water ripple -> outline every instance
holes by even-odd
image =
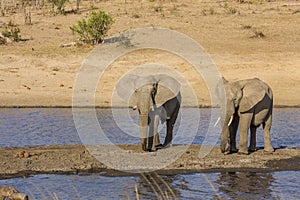
[[[80,144],[81,142],[76,130],[73,119],[71,109],[51,108],[2,108],[0,111],[0,147],[15,146],[53,145]],[[271,131],[272,144],[276,148],[285,147],[296,148],[300,148],[300,108],[281,108],[279,109],[274,109],[273,125]],[[178,128],[180,124],[180,120],[175,124],[174,133],[174,139],[173,143],[178,144],[189,144],[191,137],[194,144],[202,144],[209,125],[211,112],[210,109],[185,108],[185,116],[189,120],[185,120],[187,124],[184,124],[186,132],[181,136],[176,137]],[[135,144],[139,143],[139,139],[122,131],[114,121],[111,109],[98,109],[97,112],[98,121],[110,141],[115,144]],[[263,129],[259,128],[257,134],[257,147],[263,147]],[[191,128],[195,122],[195,116],[200,113],[200,120],[195,138],[193,138],[195,134]],[[121,123],[122,127],[129,131],[136,132],[130,123],[124,119]],[[130,111],[131,118],[138,125],[138,111]],[[164,139],[165,129],[165,125],[161,125],[160,134]],[[88,125],[88,121],[87,123],[82,126]],[[126,113],[124,110],[124,117]]]

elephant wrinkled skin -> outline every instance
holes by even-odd
[[[139,127],[140,125],[140,137],[143,151],[155,151],[159,148],[166,147],[172,143],[173,127],[177,118],[181,102],[180,85],[175,79],[169,76],[161,74],[157,75],[145,76],[129,75],[124,76],[119,82],[116,87],[118,95],[125,100],[129,101],[129,108],[138,109],[140,120]],[[167,123],[167,131],[164,143],[161,146],[158,134],[158,129],[159,121]],[[149,125],[149,132],[148,130]]]
[[[273,152],[274,150],[271,143],[270,132],[272,120],[273,100],[273,96],[271,88],[264,82],[257,78],[237,81],[235,82],[229,82],[223,78],[222,82],[225,94],[222,99],[220,94],[222,93],[220,83],[217,92],[221,101],[221,120],[222,124],[221,145],[221,152],[224,153],[224,152],[228,153],[237,152],[236,143],[236,135],[239,125],[240,131],[239,148],[238,152],[242,154],[248,154],[248,151],[256,151],[256,131],[259,126],[262,125],[264,130],[264,151]],[[250,128],[250,145],[248,149],[248,131]],[[228,143],[228,149],[225,148]]]

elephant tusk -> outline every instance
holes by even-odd
[[[233,117],[235,116],[232,115],[229,120],[228,125],[229,126],[230,126],[233,120]]]
[[[151,108],[151,111],[154,111],[154,106],[151,106],[150,110]]]
[[[215,128],[219,122],[221,118],[220,116],[215,123],[214,126]]]
[[[132,107],[133,110],[136,110],[137,108],[137,106]]]

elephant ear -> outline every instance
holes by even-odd
[[[162,105],[167,101],[177,96],[180,90],[180,83],[175,79],[171,77],[166,75],[161,74],[156,76],[157,82],[158,83],[157,88],[157,92],[155,96],[155,102],[157,106],[158,107]]]
[[[137,104],[137,99],[135,94],[136,86],[136,82],[139,78],[138,76],[130,74],[127,74],[120,79],[116,86],[117,94],[124,100],[129,104],[129,107],[135,107]]]
[[[242,94],[243,92],[242,98],[240,102],[239,107],[240,112],[245,112],[251,109],[252,108],[264,98],[268,91],[268,87],[267,89],[263,83],[258,79],[253,79],[246,83],[242,89]]]
[[[215,94],[217,98],[219,101],[219,103],[220,105],[225,102],[225,86],[228,82],[229,83],[223,76],[218,82],[215,89]]]
[[[152,76],[142,77],[144,76],[139,76],[131,74],[126,74],[126,75],[122,77],[119,81],[116,86],[117,93],[121,98],[127,102],[128,102],[129,106],[133,108],[137,106],[137,99],[136,90],[144,85],[148,84],[152,84],[156,82],[156,79]]]
[[[131,108],[136,109],[137,105],[137,97],[136,92],[133,92],[131,96],[130,95],[129,104],[129,108]]]

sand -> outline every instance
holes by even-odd
[[[8,11],[3,18],[1,15],[0,30],[4,29],[5,25],[11,21],[19,26],[22,38],[30,40],[1,46],[0,51],[0,106],[5,107],[53,107],[57,106],[68,107],[72,106],[73,85],[82,63],[88,56],[93,47],[87,46],[61,48],[59,45],[76,41],[78,37],[72,33],[69,27],[81,19],[86,18],[93,9],[101,9],[113,16],[115,21],[108,33],[107,38],[126,30],[134,28],[149,27],[162,27],[177,31],[184,34],[198,42],[205,50],[215,63],[220,74],[229,80],[233,81],[243,79],[257,77],[268,83],[273,90],[275,106],[300,106],[300,90],[298,86],[300,82],[300,19],[299,15],[300,5],[299,1],[260,1],[254,0],[241,3],[234,1],[186,1],[182,2],[178,1],[111,1],[82,1],[79,14],[69,13],[65,15],[52,15],[50,6],[42,9],[31,7],[32,25],[24,25],[24,16],[22,10],[17,10],[13,13]],[[114,62],[108,69],[100,81],[95,95],[97,107],[110,107],[112,92],[119,77],[137,65],[154,61],[172,67],[182,76],[189,81],[197,96],[199,106],[210,106],[210,96],[202,77],[196,73],[193,67],[181,58],[166,52],[156,51],[144,51],[127,54]],[[76,8],[76,2],[73,0],[66,4],[66,12]],[[263,33],[264,37],[258,37],[260,32]]]

